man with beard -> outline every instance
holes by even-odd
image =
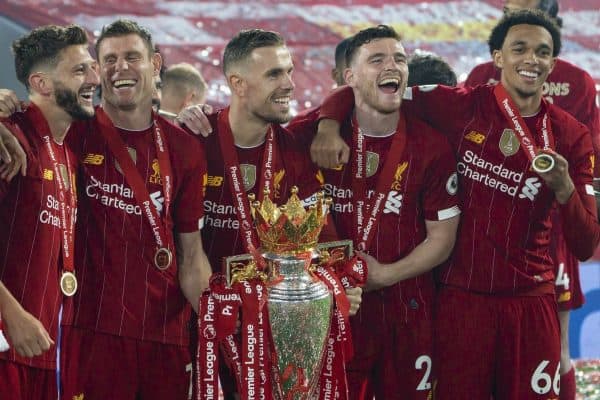
[[[588,129],[562,110],[543,99],[542,86],[553,67],[561,46],[560,30],[553,20],[539,10],[522,10],[507,14],[493,29],[489,41],[496,67],[502,70],[499,85],[470,88],[451,88],[440,86],[426,86],[407,89],[404,103],[409,111],[418,114],[445,132],[458,155],[458,171],[461,175],[463,213],[456,249],[448,262],[438,272],[440,287],[436,311],[436,347],[438,382],[436,397],[440,399],[550,399],[559,396],[560,339],[554,288],[553,262],[549,255],[549,235],[552,224],[551,211],[556,206],[559,210],[565,239],[573,254],[581,260],[589,259],[600,240],[592,183],[594,160],[592,142]],[[343,89],[327,101],[322,110],[325,117],[348,113],[351,91]],[[335,162],[337,150],[319,158]],[[319,140],[328,138],[334,133],[327,131],[319,134]],[[324,128],[338,125],[328,120]]]
[[[325,193],[333,197],[334,221],[340,237],[352,238],[356,247],[364,252],[369,271],[365,295],[359,312],[351,321],[355,356],[347,367],[350,398],[357,399],[412,399],[429,399],[433,390],[433,309],[435,288],[431,270],[448,258],[453,246],[460,213],[458,207],[455,160],[447,140],[443,136],[421,121],[399,109],[408,77],[407,57],[398,35],[391,27],[381,25],[358,32],[349,42],[346,54],[345,80],[352,89],[356,100],[353,115],[346,118],[342,125],[342,138],[350,149],[351,166],[324,170]],[[296,121],[294,129],[314,130],[316,121],[313,115],[303,121]]]
[[[562,232],[560,214],[554,213],[550,249],[554,264],[556,297],[558,304],[561,333],[561,364],[560,371],[561,377],[560,400],[575,400],[576,390],[575,370],[571,363],[569,348],[569,323],[570,311],[580,308],[584,303],[584,297],[581,287],[579,273],[579,262],[568,248]],[[596,91],[594,79],[584,70],[558,57],[555,66],[543,86],[543,94],[546,100],[562,108],[588,127],[592,135],[592,139],[596,152],[596,160],[600,152],[600,115],[596,100]],[[558,2],[554,0],[510,0],[505,2],[504,11],[508,12],[523,9],[538,9],[544,11],[562,27],[562,22],[558,14]],[[474,67],[465,82],[465,86],[474,86],[487,83],[496,84],[500,79],[500,71],[492,61]],[[595,176],[600,176],[600,163],[596,163]],[[490,47],[490,51],[499,50]]]
[[[206,167],[203,149],[196,140],[152,111],[152,95],[155,77],[159,72],[162,58],[155,52],[150,33],[133,21],[119,20],[103,28],[96,44],[102,87],[102,103],[93,121],[74,125],[69,146],[79,156],[80,164],[78,187],[80,191],[76,235],[76,265],[80,266],[79,289],[66,315],[73,313],[73,324],[64,332],[65,362],[63,378],[65,398],[139,399],[190,398],[192,388],[187,325],[191,307],[197,307],[200,294],[207,287],[210,268],[203,249],[199,230],[203,223],[202,203]]]
[[[3,399],[56,399],[58,395],[56,376],[59,357],[57,344],[60,336],[60,325],[70,323],[67,318],[61,318],[63,305],[77,290],[75,275],[79,266],[73,261],[74,229],[76,210],[75,177],[77,158],[63,141],[73,121],[92,118],[94,114],[92,99],[96,87],[99,83],[96,64],[88,52],[88,41],[85,31],[77,26],[44,26],[36,29],[13,43],[17,78],[28,88],[30,104],[3,122],[19,140],[27,153],[27,174],[16,178],[9,183],[0,180],[0,280],[0,313],[11,350],[0,354],[0,391]]]

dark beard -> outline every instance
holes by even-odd
[[[92,118],[94,116],[94,112],[85,110],[78,102],[77,97],[77,93],[71,90],[66,88],[61,84],[57,82],[54,82],[55,90],[55,96],[57,104],[60,107],[65,111],[75,120],[83,120]]]

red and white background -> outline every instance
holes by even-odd
[[[391,24],[402,34],[405,47],[410,54],[417,49],[433,52],[445,58],[455,70],[462,81],[474,66],[490,59],[486,41],[491,28],[502,13],[503,0],[469,1],[419,1],[415,0],[393,1],[371,0],[297,0],[290,2],[271,0],[254,1],[236,0],[225,1],[87,0],[1,0],[0,16],[26,29],[49,23],[77,23],[87,28],[96,37],[103,26],[119,17],[131,18],[150,29],[168,65],[184,61],[194,64],[202,73],[209,84],[209,103],[219,106],[228,103],[229,92],[222,75],[220,62],[224,45],[240,29],[257,27],[277,31],[283,34],[294,56],[296,89],[293,107],[297,111],[316,105],[333,86],[329,73],[333,65],[334,47],[341,39],[366,27],[380,23]],[[563,58],[587,70],[600,86],[600,0],[561,0],[559,14],[563,21]],[[582,283],[588,303],[572,315],[571,352],[574,357],[600,359],[600,337],[596,333],[600,327],[600,250],[593,259],[581,265]],[[600,398],[600,373],[596,372],[596,385],[589,387],[583,398]]]

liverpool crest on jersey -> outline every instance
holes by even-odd
[[[520,145],[519,141],[515,133],[512,129],[504,129],[499,142],[499,148],[503,155],[507,157],[516,154],[519,149]]]
[[[380,158],[378,153],[367,151],[366,154],[366,176],[367,178],[373,176],[376,172],[378,168]]]
[[[256,166],[251,164],[240,164],[240,169],[243,183],[245,191],[249,191],[255,186],[256,180]]]
[[[136,164],[137,160],[137,154],[135,149],[133,148],[127,147],[128,152],[134,164]],[[115,158],[115,166],[116,170],[122,174],[123,174],[123,172],[117,160]]]

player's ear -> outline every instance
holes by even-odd
[[[29,75],[28,82],[29,86],[31,90],[42,95],[46,96],[53,92],[53,85],[52,81],[47,73],[43,72],[35,72]]]
[[[495,68],[502,69],[503,67],[503,61],[502,52],[499,50],[494,50],[492,54],[492,58],[495,66],[497,67]]]
[[[236,74],[232,74],[228,76],[228,80],[229,86],[232,92],[241,97],[245,97],[247,90],[247,83],[245,79],[240,75]]]

